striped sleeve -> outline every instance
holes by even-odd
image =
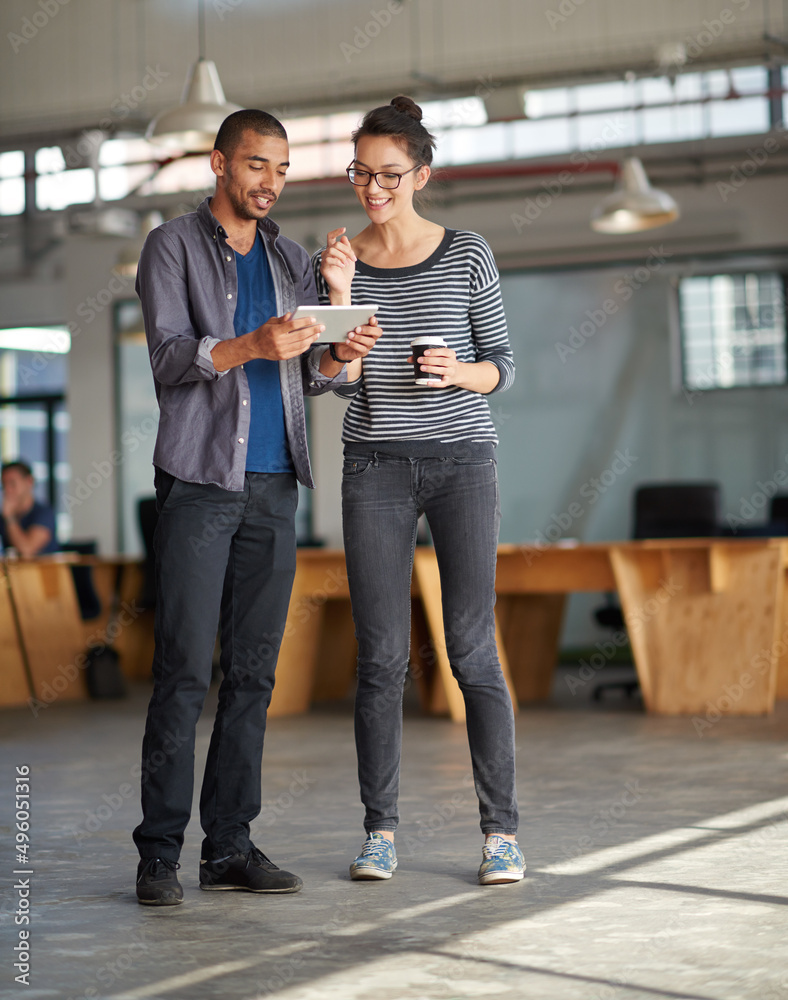
[[[343,434],[344,442],[429,440],[444,441],[498,441],[486,394],[451,385],[438,388],[415,384],[410,343],[417,336],[434,335],[443,339],[463,363],[491,361],[501,374],[495,390],[507,389],[513,382],[515,368],[502,301],[498,272],[491,250],[482,237],[472,232],[447,230],[440,245],[428,259],[416,265],[393,268],[376,268],[361,261],[357,262],[351,296],[353,304],[376,304],[381,336],[371,351],[362,360],[362,378],[340,392],[352,396],[345,416]],[[318,278],[318,291],[323,302],[328,298],[325,284]],[[313,267],[319,272],[319,255],[313,256]]]
[[[328,287],[320,271],[321,263],[321,255],[325,247],[321,247],[312,256],[312,265],[318,296],[318,303],[322,305],[330,305],[330,300]],[[333,389],[336,395],[349,399],[356,395],[362,385],[362,377],[355,380],[346,382]]]
[[[491,250],[482,237],[477,237],[479,242],[476,257],[478,263],[473,275],[469,311],[472,334],[475,345],[477,361],[489,361],[496,365],[500,374],[499,382],[491,392],[505,391],[514,383],[515,369],[513,353],[509,344],[507,324],[502,299],[499,276]]]
[[[312,265],[318,296],[318,303],[322,305],[326,305],[330,304],[328,288],[320,270],[321,264],[321,255],[325,247],[321,247],[311,256]]]

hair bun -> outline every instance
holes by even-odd
[[[423,115],[421,107],[414,102],[410,97],[403,95],[399,95],[391,100],[390,104],[398,111],[405,114],[421,123]]]

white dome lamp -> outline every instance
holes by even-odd
[[[617,189],[603,200],[593,213],[590,227],[597,232],[608,234],[629,234],[656,228],[670,223],[680,218],[680,210],[674,199],[667,193],[651,186],[641,161],[634,157],[627,157],[622,165]]]
[[[162,112],[151,121],[146,132],[146,139],[167,148],[195,152],[206,152],[213,149],[215,137],[222,122],[229,114],[242,109],[237,104],[227,103],[215,63],[204,56],[204,0],[198,1],[199,56],[189,69],[180,105]]]

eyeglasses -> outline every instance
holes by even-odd
[[[419,168],[422,164],[418,164],[403,173],[383,172],[373,173],[350,166],[345,169],[350,183],[357,186],[368,186],[373,176],[376,183],[381,189],[397,189],[403,176]]]

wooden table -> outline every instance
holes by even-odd
[[[748,538],[620,542],[543,547],[503,545],[498,550],[496,611],[501,662],[515,706],[549,698],[567,594],[577,591],[618,591],[647,711],[659,714],[689,714],[713,720],[719,714],[758,714],[772,711],[776,697],[788,698],[788,539]],[[0,639],[3,651],[0,705],[25,704],[31,696],[43,701],[85,697],[84,672],[78,665],[87,645],[105,638],[111,597],[120,567],[121,601],[126,601],[128,624],[111,636],[127,677],[149,678],[153,646],[153,615],[134,603],[142,581],[140,563],[135,559],[80,557],[75,560],[94,567],[94,584],[103,602],[102,616],[91,622],[80,621],[70,568],[76,557],[59,556],[4,563],[0,602]],[[356,652],[343,551],[300,548],[271,707],[272,716],[306,712],[313,700],[345,697],[353,681]],[[463,698],[452,676],[444,641],[437,560],[431,547],[416,548],[412,586],[411,672],[425,709],[464,720]]]
[[[503,545],[498,550],[496,615],[502,664],[515,706],[549,698],[567,594],[578,591],[618,591],[647,711],[665,715],[689,714],[713,721],[721,714],[763,714],[773,710],[775,697],[788,697],[788,588],[784,584],[788,563],[788,539],[725,539],[657,540],[541,547]],[[277,714],[306,711],[313,697],[343,696],[352,680],[354,648],[343,554],[337,551],[309,550],[300,552],[289,617],[280,656],[272,709]],[[449,712],[455,721],[464,720],[463,698],[450,672],[443,636],[437,563],[433,549],[418,547],[414,559],[412,665],[425,709]]]
[[[31,684],[28,667],[20,640],[17,614],[5,561],[4,559],[0,571],[0,660],[0,707],[24,705],[31,694]]]
[[[351,614],[344,554],[341,550],[303,549],[298,551],[298,560],[290,606],[277,668],[277,679],[269,712],[275,716],[307,711],[313,700],[345,697],[355,673],[356,645]],[[442,714],[448,711],[455,721],[464,721],[464,702],[459,688],[452,675],[444,639],[439,575],[434,550],[428,547],[416,547],[411,588],[412,619],[411,642],[411,674],[418,687],[422,705],[427,711]],[[517,697],[509,673],[505,648],[499,640],[502,667],[516,709]]]
[[[78,658],[84,648],[80,616],[69,560],[58,555],[27,560],[5,560],[3,569],[7,590],[6,598],[14,620],[16,654],[7,665],[4,648],[0,704],[26,704],[31,697],[46,706],[60,699],[71,700],[85,696],[84,671],[79,669]]]
[[[773,711],[775,696],[788,697],[788,588],[784,585],[788,561],[788,539],[712,539],[655,540],[551,547],[505,546],[499,547],[497,582],[499,620],[517,693],[522,702],[549,696],[566,593],[577,591],[618,591],[647,711],[659,714],[690,714],[714,721],[721,714],[761,714]]]
[[[28,560],[3,559],[0,595],[0,641],[2,645],[2,670],[0,674],[0,706],[29,704],[34,712],[55,702],[86,698],[85,669],[87,649],[107,643],[113,645],[120,654],[122,670],[130,678],[141,679],[150,678],[153,646],[153,613],[135,604],[143,580],[139,560],[122,556],[109,559],[65,553]],[[94,586],[102,606],[100,616],[87,622],[81,619],[71,568],[76,565],[90,566]],[[120,620],[110,626],[112,597],[118,581],[120,585]]]

